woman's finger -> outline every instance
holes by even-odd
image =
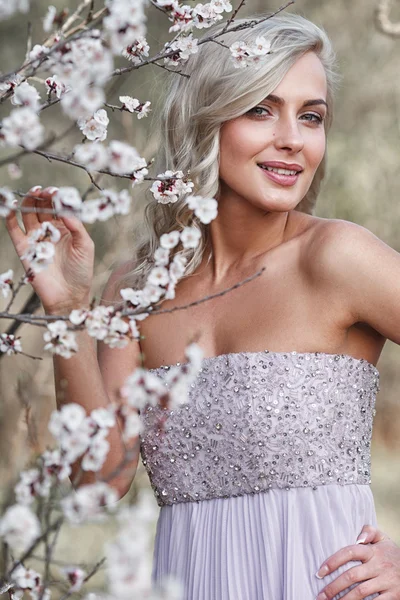
[[[16,213],[13,209],[7,216],[5,220],[6,227],[12,241],[19,257],[25,252],[28,244],[27,236],[22,230],[18,222]]]
[[[49,211],[54,208],[52,200],[52,197],[59,188],[52,186],[47,187],[40,192],[40,194],[35,201],[35,206],[38,210],[37,214],[39,222],[42,223],[46,221],[52,221],[57,220],[57,216],[49,212],[41,212],[41,209],[48,209]]]
[[[38,215],[35,210],[35,206],[36,202],[35,197],[39,195],[42,188],[42,186],[35,186],[28,191],[28,195],[23,198],[21,205],[21,207],[31,209],[31,212],[26,212],[22,211],[22,219],[25,229],[26,233],[28,233],[39,226],[40,222],[38,218]]]
[[[319,570],[316,575],[320,579],[331,573],[340,567],[351,561],[356,561],[358,560],[364,563],[371,559],[374,554],[371,545],[364,545],[362,544],[358,545],[354,544],[343,548],[342,548],[330,557],[321,565]]]
[[[357,544],[366,543],[376,543],[382,541],[390,540],[391,539],[386,533],[374,526],[368,525],[364,525],[358,537],[356,542]]]

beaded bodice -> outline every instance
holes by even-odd
[[[368,361],[341,354],[282,352],[266,352],[246,352],[227,354],[203,359],[201,370],[189,389],[188,403],[174,410],[147,405],[141,413],[144,429],[141,435],[141,456],[159,505],[229,497],[266,491],[272,488],[313,487],[329,484],[370,484],[370,450],[376,394],[379,390],[379,371]],[[170,366],[149,370],[163,379]]]

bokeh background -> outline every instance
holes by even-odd
[[[325,28],[336,47],[342,79],[336,102],[334,123],[330,134],[328,172],[315,213],[320,217],[345,219],[363,225],[400,253],[400,38],[385,36],[375,25],[376,0],[297,0],[295,6],[287,10],[300,13]],[[4,357],[0,362],[0,484],[4,499],[16,473],[50,442],[46,427],[50,412],[55,408],[51,357],[42,354],[42,331],[24,325],[19,331],[25,352],[43,357],[40,361],[22,357]],[[372,456],[372,483],[379,525],[400,545],[400,347],[388,340],[378,363],[381,379],[374,425]],[[142,215],[146,199],[140,188],[135,188],[133,215],[89,226],[89,230],[96,243],[96,270],[94,292],[99,295],[114,265],[129,257],[134,242],[133,225]],[[84,193],[91,183],[84,171],[30,154],[17,161],[23,172],[20,180],[10,180],[6,167],[0,168],[1,184],[24,192],[34,185],[76,186]],[[125,94],[151,101],[154,115],[162,99],[164,71],[155,65],[116,78],[110,83],[108,102],[118,104],[118,95]],[[133,115],[108,110],[110,121],[108,139],[119,139],[134,145],[143,157],[151,158],[157,143],[157,132],[151,131],[151,117],[140,121]],[[25,55],[27,39],[27,16],[19,15],[0,24],[0,69],[6,73],[20,65]],[[48,133],[58,137],[48,148],[49,152],[68,154],[83,137],[76,125],[64,117],[56,104],[42,114]],[[64,554],[84,557],[89,548],[99,548],[99,539],[106,538],[110,531],[102,526],[91,526],[79,532],[79,545],[75,543],[76,532],[64,532],[61,542]],[[150,6],[147,38],[153,52],[169,38],[168,23],[161,13]],[[2,222],[0,222],[0,273],[11,267],[20,275],[22,270]],[[41,21],[49,4],[46,0],[35,0],[30,14],[33,43],[41,43],[44,38]],[[281,3],[277,0],[247,0],[241,16],[277,9]],[[127,501],[133,498],[140,487],[150,485],[141,464]],[[400,0],[393,0],[391,19],[400,23]],[[104,177],[100,183],[105,186],[126,187],[126,182]],[[79,2],[53,0],[52,4],[60,9],[66,6],[72,11]],[[46,91],[41,77],[34,80],[44,100]],[[19,310],[30,291],[25,289],[14,308]],[[12,105],[8,102],[0,108],[0,118],[8,114]],[[19,150],[0,149],[0,159]],[[5,331],[10,323],[0,319],[0,331]],[[0,312],[6,303],[0,297]],[[128,63],[122,58],[119,65],[124,66]],[[400,328],[400,301],[399,297],[399,332]]]

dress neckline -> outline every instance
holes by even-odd
[[[255,357],[263,355],[280,357],[279,356],[285,357],[292,356],[310,357],[312,356],[316,357],[321,356],[328,358],[331,358],[337,361],[341,359],[350,360],[360,364],[364,364],[373,371],[380,378],[380,373],[376,366],[364,358],[357,358],[351,355],[342,353],[340,354],[320,352],[321,351],[311,352],[298,352],[296,351],[276,352],[266,349],[261,351],[246,351],[225,353],[210,357],[204,357],[201,361],[202,366],[221,360],[228,359],[234,357]],[[163,370],[167,370],[173,367],[187,365],[188,363],[182,363],[178,362],[170,365],[162,365],[156,368],[148,369],[149,372],[155,372]]]

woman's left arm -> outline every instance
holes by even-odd
[[[365,525],[362,530],[355,544],[344,547],[327,559],[321,566],[316,576],[322,578],[350,561],[360,560],[364,564],[348,569],[323,589],[317,597],[317,600],[331,600],[338,594],[352,585],[359,583],[340,600],[362,600],[377,592],[382,600],[400,600],[400,548],[382,531],[370,525]]]
[[[351,322],[367,323],[384,337],[400,345],[400,254],[382,241],[366,228],[351,222],[339,220],[331,220],[324,229],[318,249],[314,273],[337,293],[342,293]],[[340,600],[361,600],[375,594],[384,600],[400,600],[400,549],[385,532],[365,523],[357,541],[352,545],[343,548],[324,561],[317,574],[324,576],[330,574],[350,561],[361,561],[362,564],[348,569],[325,587],[317,597],[317,600],[330,600],[351,586],[355,586]],[[324,574],[323,567],[328,567]]]

